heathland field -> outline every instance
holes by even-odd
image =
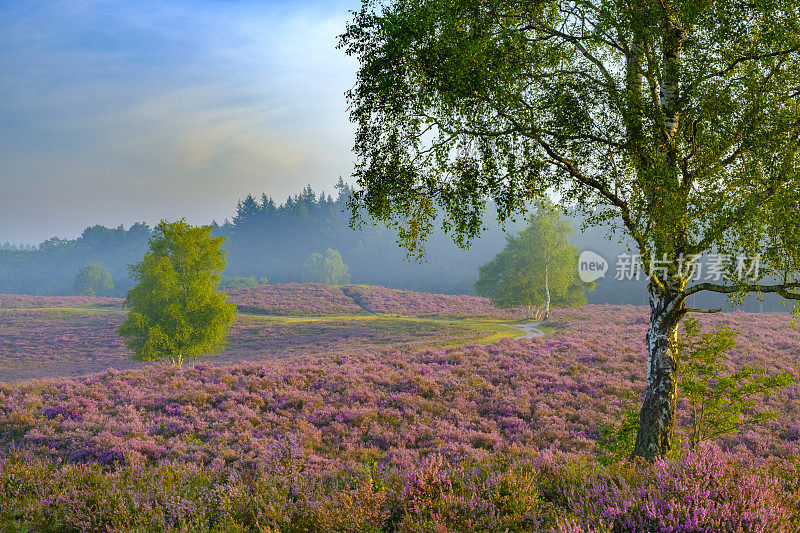
[[[232,290],[229,295],[241,311],[230,332],[225,352],[213,357],[215,365],[245,361],[256,362],[303,356],[329,356],[369,352],[386,353],[397,350],[408,351],[480,341],[486,342],[521,333],[501,324],[513,317],[509,312],[492,306],[486,299],[470,296],[438,295],[360,286],[338,287],[313,284],[284,284]],[[145,365],[132,361],[116,331],[124,317],[121,300],[110,298],[62,297],[37,297],[0,294],[0,380],[7,382],[39,378],[76,376],[103,371],[109,368],[122,369],[138,368]]]
[[[118,301],[0,296],[0,438],[7,453],[0,462],[0,520],[12,530],[367,531],[793,531],[800,527],[800,410],[796,385],[771,398],[756,397],[754,409],[773,408],[776,417],[690,449],[686,441],[688,405],[679,403],[679,453],[650,465],[606,460],[600,443],[626,410],[637,408],[644,386],[644,349],[647,309],[633,306],[596,306],[555,310],[542,338],[527,339],[502,324],[514,318],[481,299],[392,291],[382,288],[287,285],[232,291],[231,296],[245,312],[237,318],[224,353],[188,369],[132,362],[114,333],[123,313]],[[800,332],[791,328],[789,316],[728,313],[703,317],[706,329],[724,324],[742,332],[726,363],[733,369],[746,364],[793,372],[800,355]]]

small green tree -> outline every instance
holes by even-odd
[[[593,288],[593,284],[584,284],[577,277],[578,248],[568,243],[574,229],[563,219],[560,212],[549,202],[541,201],[529,217],[527,227],[516,235],[508,235],[506,247],[490,261],[479,269],[479,277],[475,284],[477,294],[490,298],[496,305],[506,308],[522,308],[525,318],[548,318],[551,303],[563,306],[579,306],[586,303],[585,290]]]
[[[160,221],[150,242],[150,250],[141,262],[131,267],[131,273],[138,284],[128,292],[124,305],[130,311],[119,331],[138,360],[169,360],[174,364],[181,366],[184,360],[194,363],[201,354],[218,352],[222,348],[228,327],[235,319],[235,306],[226,302],[226,296],[216,291],[225,265],[225,253],[221,248],[224,237],[211,237],[212,226],[190,226],[183,219],[176,222]]]
[[[619,424],[601,423],[600,428],[600,434],[597,442],[598,460],[601,464],[610,464],[621,460],[625,460],[629,457],[634,446],[638,424],[638,411],[634,408],[629,408],[622,411],[620,415],[620,419]]]
[[[302,278],[304,282],[313,282],[334,285],[341,285],[349,283],[351,278],[347,267],[344,263],[339,250],[327,249],[324,255],[319,253],[311,254],[307,262],[303,265],[302,274]]]
[[[738,333],[725,325],[712,332],[703,332],[696,319],[685,319],[683,325],[685,336],[678,342],[681,364],[679,388],[689,407],[688,439],[692,449],[700,442],[738,431],[743,427],[776,417],[772,410],[755,410],[754,398],[773,395],[777,390],[797,382],[795,377],[787,371],[770,375],[762,368],[746,365],[733,372],[726,371],[725,353],[735,348]]]
[[[90,263],[79,269],[75,278],[73,287],[77,294],[83,296],[96,296],[114,288],[114,284],[110,272],[98,263]]]

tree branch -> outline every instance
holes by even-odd
[[[608,87],[615,99],[619,100],[619,92],[616,81],[603,62],[596,57],[580,42],[586,40],[586,41],[599,40],[592,36],[578,36],[563,32],[549,26],[543,23],[536,23],[520,28],[521,31],[529,30],[533,30],[541,32],[553,37],[557,37],[569,43],[587,60],[594,65],[605,79]],[[618,46],[616,48],[622,50]]]
[[[732,294],[744,292],[752,292],[776,294],[786,299],[795,300],[800,301],[800,282],[789,283],[770,285],[763,285],[754,283],[734,285],[724,285],[712,283],[702,283],[689,287],[683,291],[684,298],[699,292],[706,291],[715,292],[723,294]]]
[[[800,47],[796,47],[788,49],[761,54],[754,54],[737,58],[731,62],[728,66],[722,69],[712,72],[707,75],[702,77],[697,80],[698,83],[726,74],[734,69],[737,65],[746,61],[759,61],[767,58],[774,57],[787,56],[793,53],[800,51]],[[696,84],[692,84],[691,90],[695,89]]]
[[[706,250],[728,229],[735,223],[740,220],[750,211],[761,206],[774,196],[779,186],[783,184],[782,181],[775,186],[771,186],[750,198],[748,202],[738,208],[727,216],[716,220],[707,230],[704,238],[690,249],[692,254],[699,254]]]

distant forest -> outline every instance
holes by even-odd
[[[352,229],[346,207],[351,188],[340,179],[335,196],[323,193],[318,194],[309,187],[280,204],[266,194],[258,198],[248,196],[237,204],[235,217],[221,224],[214,223],[214,233],[226,237],[227,263],[226,276],[268,278],[270,283],[301,282],[302,266],[312,253],[324,252],[328,248],[338,250],[350,271],[352,283],[452,294],[473,294],[478,269],[504,247],[506,233],[494,219],[491,212],[487,213],[484,233],[466,250],[459,248],[442,229],[433,232],[426,244],[424,263],[408,260],[398,244],[395,231],[382,225],[365,224],[361,229]],[[71,240],[52,238],[35,247],[0,246],[0,293],[23,293],[39,295],[74,295],[73,283],[77,270],[89,263],[99,263],[110,271],[116,287],[109,294],[122,297],[133,284],[128,276],[128,265],[140,261],[146,251],[151,229],[147,224],[137,223],[128,228],[109,228],[98,225],[86,228],[79,238]],[[590,303],[603,303],[643,305],[647,303],[644,281],[616,281],[613,262],[618,254],[626,251],[625,245],[610,239],[605,228],[590,228],[584,232],[580,231],[580,220],[572,220],[575,230],[573,243],[581,249],[598,252],[609,260],[609,273],[598,281],[596,289],[587,295]],[[746,308],[752,310],[783,310],[782,304],[771,298],[764,306],[754,301],[747,302]],[[693,306],[725,304],[718,297],[690,302]],[[520,215],[517,221],[507,224],[506,231],[519,231],[525,223]]]

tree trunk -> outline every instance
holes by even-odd
[[[632,457],[640,457],[650,460],[666,454],[671,448],[677,398],[677,369],[678,365],[677,346],[677,330],[679,322],[683,315],[683,307],[681,297],[665,294],[651,284],[648,289],[651,312],[650,323],[646,338],[647,358],[647,383],[644,401],[640,414],[640,422]]]
[[[545,278],[546,300],[546,305],[544,315],[544,321],[547,321],[549,316],[550,301],[551,301],[549,286],[549,274],[547,266],[545,268]]]

